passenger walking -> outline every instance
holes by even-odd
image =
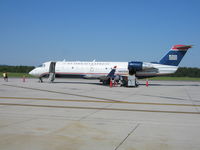
[[[4,72],[3,75],[4,81],[8,82],[8,76],[7,72]]]
[[[6,73],[4,71],[3,76],[4,81],[5,81]]]

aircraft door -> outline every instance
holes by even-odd
[[[55,68],[56,62],[50,62],[49,71],[49,73],[55,73]]]
[[[56,62],[50,62],[49,69],[49,76],[48,80],[51,82],[53,82],[55,79],[55,70]]]

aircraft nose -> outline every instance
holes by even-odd
[[[29,72],[29,74],[34,76],[36,73],[35,74],[35,69],[33,69],[33,70]]]

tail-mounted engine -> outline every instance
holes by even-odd
[[[143,62],[136,61],[132,61],[128,63],[128,66],[129,74],[132,75],[136,73],[136,71],[141,71],[143,68]]]

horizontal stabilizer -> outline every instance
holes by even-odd
[[[187,49],[192,48],[192,45],[174,45],[172,48],[172,50],[189,50]]]

